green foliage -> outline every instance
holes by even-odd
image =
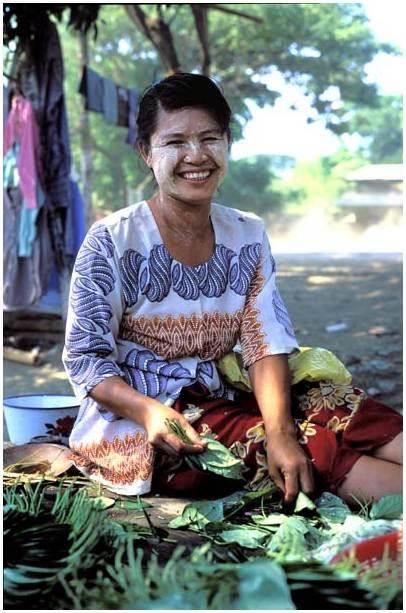
[[[367,161],[374,163],[402,163],[403,159],[403,100],[401,96],[378,96],[375,107],[358,106],[348,111],[347,130],[352,133],[357,133],[363,138],[359,147],[360,154],[364,156]]]
[[[331,129],[339,132],[346,115],[335,102],[338,94],[347,103],[373,105],[376,99],[374,86],[365,84],[365,66],[379,50],[393,52],[392,47],[377,44],[370,30],[361,5],[347,3],[320,4],[273,4],[231,5],[263,21],[258,23],[215,10],[209,12],[209,27],[213,75],[221,85],[232,106],[236,118],[234,133],[236,139],[241,137],[243,125],[252,117],[246,101],[253,100],[260,106],[272,105],[281,93],[272,87],[271,75],[279,70],[288,82],[297,84],[305,91],[312,103],[315,113],[323,115]],[[123,5],[102,5],[99,12],[97,40],[90,40],[90,65],[104,76],[112,78],[115,82],[141,91],[152,82],[164,76],[162,64],[154,48],[128,17]],[[133,150],[125,142],[127,129],[109,125],[99,114],[90,113],[94,158],[93,188],[96,213],[102,215],[152,194],[153,184],[137,190],[148,177],[148,171]],[[220,189],[219,202],[261,214],[278,211],[286,199],[274,183],[275,168],[268,166],[266,158],[230,163],[230,173]],[[80,169],[80,146],[78,136],[80,97],[77,91],[80,75],[77,34],[65,25],[60,27],[65,63],[66,77],[65,86],[67,97],[72,147],[76,168]],[[183,70],[200,72],[201,53],[189,5],[159,5],[164,17],[169,22]],[[157,5],[141,5],[148,17],[157,18]],[[293,186],[291,194],[307,197],[306,186]]]
[[[348,183],[345,179],[346,174],[353,169],[362,165],[362,158],[350,154],[343,149],[333,156],[326,156],[313,160],[299,161],[289,178],[275,183],[274,188],[279,191],[284,205],[284,210],[289,214],[301,214],[315,208],[334,213],[336,209],[336,203],[339,198],[348,188]]]
[[[201,524],[200,532],[207,538],[205,543],[189,552],[179,546],[163,560],[151,548],[157,549],[162,539],[159,535],[150,541],[141,541],[137,525],[126,528],[112,521],[103,509],[88,498],[85,489],[78,490],[61,481],[54,502],[47,501],[46,482],[35,486],[18,484],[6,488],[5,528],[5,602],[10,609],[99,610],[163,610],[226,610],[290,610],[295,608],[304,610],[353,609],[384,609],[399,596],[399,584],[386,559],[383,576],[366,571],[360,583],[355,577],[361,568],[352,560],[333,567],[316,561],[310,557],[319,537],[325,535],[325,520],[318,518],[318,511],[307,504],[300,510],[314,513],[310,519],[295,513],[289,517],[278,512],[278,523],[265,522],[264,508],[272,508],[272,492],[240,492],[216,501],[199,501]],[[251,508],[255,516],[264,518],[262,527],[250,521],[246,508]],[[237,523],[230,523],[230,515],[237,509],[239,516]]]
[[[389,495],[391,496],[386,496],[377,501],[373,503],[370,510],[369,515],[371,519],[386,519],[390,520],[395,519],[400,519],[403,513],[403,497],[400,495]]]
[[[230,160],[228,172],[224,181],[219,188],[215,201],[241,210],[254,212],[260,215],[270,212],[276,212],[280,209],[282,202],[281,196],[273,187],[276,177],[273,167],[273,156],[260,155],[249,158],[237,160]]]
[[[345,522],[346,517],[350,515],[351,511],[346,503],[340,498],[329,492],[325,492],[317,499],[317,509],[320,516],[330,523],[337,523],[341,524]]]

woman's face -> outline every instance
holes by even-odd
[[[219,125],[211,114],[202,108],[189,107],[179,110],[169,111],[159,108],[157,127],[151,138],[149,152],[143,156],[148,166],[152,168],[162,196],[168,196],[179,201],[198,204],[210,202],[215,191],[225,175],[227,169],[228,147],[227,135],[221,133]]]

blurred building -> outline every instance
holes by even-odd
[[[389,216],[395,221],[397,219],[401,220],[403,200],[403,164],[370,164],[349,173],[345,178],[349,183],[349,188],[337,202],[338,206],[343,208],[347,214],[354,214],[356,223],[365,224],[375,223]]]

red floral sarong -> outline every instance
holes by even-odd
[[[402,417],[389,407],[369,397],[361,390],[350,385],[333,384],[325,381],[313,383],[304,381],[292,387],[292,413],[297,430],[298,440],[313,463],[316,489],[335,493],[349,471],[362,454],[371,455],[374,449],[392,440],[402,429]],[[251,393],[239,392],[235,400],[208,399],[203,386],[196,384],[189,388],[185,388],[173,408],[182,413],[199,433],[214,436],[245,462],[248,469],[246,486],[250,489],[260,489],[269,483],[266,453],[266,438],[263,420],[254,397]],[[236,489],[236,482],[205,472],[189,468],[181,457],[175,459],[158,454],[153,481],[153,490],[162,493],[213,498],[223,496]]]

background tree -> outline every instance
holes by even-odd
[[[112,78],[116,83],[141,91],[150,83],[175,70],[209,72],[219,82],[231,104],[235,115],[234,138],[238,139],[251,115],[247,102],[254,101],[258,106],[272,105],[280,94],[278,87],[280,74],[289,83],[295,83],[308,97],[312,106],[309,121],[321,116],[329,129],[337,133],[357,129],[356,122],[348,123],[348,105],[378,109],[379,103],[375,86],[367,83],[365,68],[378,51],[395,52],[393,46],[377,44],[361,5],[349,3],[317,4],[274,4],[222,5],[204,3],[197,5],[178,4],[112,5],[8,5],[5,31],[8,42],[14,34],[12,13],[20,26],[27,7],[36,7],[36,13],[45,10],[59,19],[64,15],[64,23],[60,28],[65,57],[66,87],[74,160],[79,168],[80,148],[78,120],[80,67],[77,35],[71,28],[81,29],[81,23],[97,25],[97,39],[88,39],[90,65],[104,76]],[[126,129],[110,125],[98,114],[89,113],[93,153],[93,191],[96,211],[105,212],[123,206],[149,182],[147,173],[129,146],[125,144]],[[256,186],[265,180],[264,161],[237,165],[248,173],[257,172]],[[259,204],[258,190],[253,190],[252,197],[243,200]],[[85,10],[74,8],[90,6],[98,11],[96,17]],[[266,190],[271,189],[273,177],[269,174]],[[225,184],[222,191],[226,194],[230,188]]]
[[[402,163],[403,159],[403,100],[401,96],[382,96],[378,97],[376,105],[372,108],[363,106],[349,112],[348,129],[349,133],[356,133],[362,137],[358,152],[368,161],[374,163]]]

